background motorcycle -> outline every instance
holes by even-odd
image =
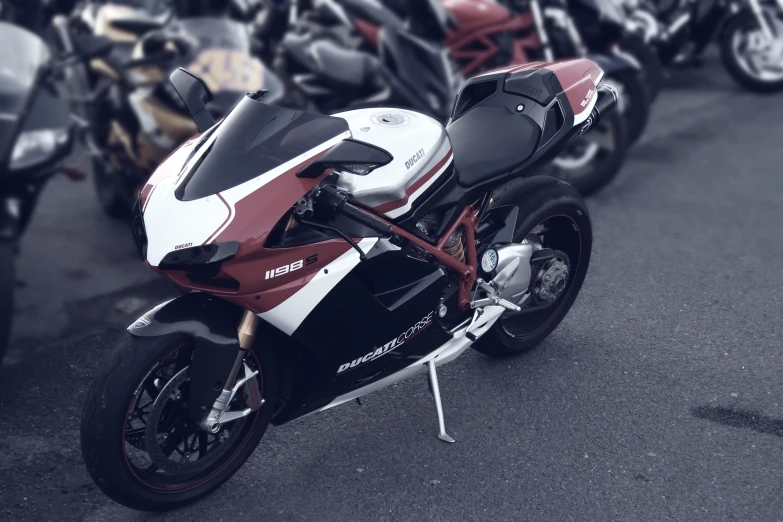
[[[663,69],[654,50],[635,33],[629,30],[628,16],[610,0],[505,0],[510,8],[520,13],[527,13],[535,21],[538,32],[541,36],[544,56],[560,57],[587,56],[600,61],[608,76],[607,80],[620,91],[619,113],[623,114],[629,145],[637,141],[647,126],[652,101],[657,97],[663,82]]]
[[[0,54],[0,362],[5,352],[12,324],[14,291],[16,286],[14,260],[20,238],[28,225],[41,189],[50,176],[61,170],[58,163],[71,151],[74,124],[69,113],[67,103],[60,99],[53,82],[61,65],[54,62],[44,41],[30,31],[0,21],[0,48],[7,50]]]
[[[279,45],[275,65],[281,76],[287,79],[286,102],[289,106],[305,107],[324,113],[331,113],[341,109],[378,106],[399,106],[413,109],[444,121],[448,119],[454,98],[462,82],[462,78],[448,58],[448,52],[438,41],[447,34],[434,14],[427,17],[427,24],[412,16],[407,23],[378,4],[357,2],[344,4],[334,2],[320,4],[296,19]],[[365,34],[347,20],[356,15],[352,9],[384,22]],[[417,4],[423,12],[438,5],[425,0]],[[353,18],[354,22],[362,26],[363,19]]]
[[[87,468],[98,486],[116,501],[137,509],[172,509],[207,495],[237,471],[258,444],[269,424],[281,424],[312,412],[327,409],[426,371],[434,395],[441,441],[455,442],[445,431],[436,367],[453,360],[471,346],[490,356],[510,356],[533,348],[559,324],[576,298],[588,268],[593,236],[585,203],[569,184],[539,175],[524,181],[530,166],[550,159],[614,107],[617,93],[599,85],[602,73],[593,62],[583,60],[505,69],[471,79],[456,100],[448,128],[421,113],[391,108],[353,110],[332,117],[263,104],[264,92],[250,93],[217,125],[204,108],[211,95],[202,81],[180,69],[171,78],[203,134],[182,146],[159,167],[141,193],[134,212],[134,233],[141,258],[182,285],[201,290],[162,304],[140,317],[96,374],[85,405],[80,441]],[[532,88],[545,89],[549,97],[538,101],[522,96]]]
[[[723,64],[735,81],[747,89],[759,92],[775,92],[783,89],[783,0],[680,0],[659,3],[647,2],[626,4],[633,18],[656,46],[662,62],[667,65],[690,65],[699,63],[699,58],[710,42],[716,38],[720,47]]]
[[[442,3],[445,10],[436,2],[400,1],[379,3],[339,0],[334,2],[316,3],[315,8],[299,18],[284,40],[281,49],[294,39],[301,43],[302,64],[312,55],[306,49],[321,38],[327,39],[333,49],[350,49],[351,53],[343,53],[344,66],[337,67],[339,53],[335,52],[329,67],[316,64],[308,67],[319,72],[312,80],[314,97],[318,95],[321,85],[333,83],[334,87],[322,94],[328,99],[331,92],[346,93],[351,98],[357,86],[372,83],[373,73],[348,73],[350,64],[375,63],[375,54],[387,61],[389,56],[377,44],[382,30],[393,32],[415,32],[417,36],[426,37],[431,47],[444,44],[465,75],[505,65],[521,64],[533,58],[527,54],[539,51],[540,45],[530,16],[515,15],[494,2],[454,1]],[[555,161],[547,165],[545,173],[568,181],[584,194],[597,190],[617,175],[625,157],[626,145],[622,116],[612,112],[602,121],[600,126],[584,139],[574,143]],[[384,70],[393,74],[385,76],[394,79],[401,68],[413,79],[430,76],[433,71],[442,71],[442,67],[420,62],[417,58],[423,53],[417,53],[405,60],[391,59]],[[425,102],[407,105],[436,116],[445,121],[442,110],[428,104],[434,100],[442,108],[444,93],[431,87],[443,82],[428,82],[412,92],[408,100],[425,97]],[[602,67],[614,70],[633,66],[614,59],[595,57]],[[371,86],[371,91],[383,93],[383,82]],[[280,68],[281,75],[297,77],[284,68]],[[298,28],[305,24],[309,28],[297,37]],[[346,78],[354,78],[356,85],[346,85]],[[302,4],[290,5],[292,10],[297,6],[301,14]],[[547,59],[541,52],[535,58]],[[333,107],[346,106],[343,101]],[[363,93],[362,102],[369,98]],[[365,72],[372,67],[362,67]]]
[[[72,78],[75,92],[83,82],[89,87],[82,114],[92,127],[86,144],[92,160],[93,177],[100,202],[107,213],[115,218],[129,215],[135,196],[155,166],[196,130],[179,98],[167,82],[166,73],[179,66],[186,66],[198,72],[204,72],[204,79],[216,95],[208,108],[216,117],[226,113],[243,93],[265,87],[270,91],[270,100],[281,95],[282,85],[276,75],[253,56],[252,42],[246,27],[225,17],[175,18],[167,2],[160,10],[88,2],[69,20],[56,20],[63,48],[79,50],[79,43],[84,34],[108,38],[113,44],[112,54],[104,59],[88,61],[85,69],[75,71]]]

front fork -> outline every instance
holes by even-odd
[[[259,370],[251,370],[244,362],[246,355],[252,348],[259,321],[258,315],[249,310],[245,310],[239,325],[237,333],[240,348],[223,388],[208,414],[204,417],[200,424],[201,429],[213,434],[218,432],[223,424],[246,416],[253,412],[255,408],[248,408],[238,411],[228,411],[228,406],[242,386],[257,376]],[[245,369],[243,377],[237,380],[237,376],[241,368]],[[255,409],[263,405],[264,401],[262,397]]]
[[[748,0],[749,6],[757,21],[768,44],[772,44],[775,40],[775,36],[765,16],[764,11],[759,0]],[[783,10],[783,0],[777,0],[777,4],[779,9]]]

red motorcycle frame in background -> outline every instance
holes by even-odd
[[[443,0],[443,5],[457,23],[457,29],[449,31],[447,39],[443,42],[459,65],[464,75],[469,76],[476,72],[511,65],[520,65],[532,61],[528,55],[528,51],[540,51],[541,45],[531,13],[516,14],[491,0]],[[355,17],[352,21],[358,32],[372,45],[377,48],[380,28],[375,24],[367,20]]]

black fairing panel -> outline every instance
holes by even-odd
[[[443,271],[408,256],[397,250],[390,250],[371,257],[361,263],[337,285],[315,308],[293,334],[294,339],[309,349],[316,357],[318,371],[311,381],[276,419],[276,423],[283,423],[328,404],[336,397],[403,369],[444,344],[452,337],[438,323],[436,310],[447,281]]]

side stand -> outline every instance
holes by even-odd
[[[445,432],[445,424],[439,389],[435,363],[433,359],[428,362],[429,378],[430,387],[435,401],[439,426],[439,431],[438,438],[443,441],[450,443],[454,443],[456,441]]]

